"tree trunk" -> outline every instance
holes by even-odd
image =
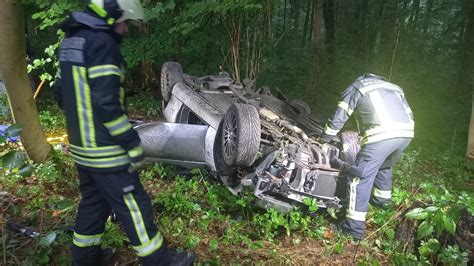
[[[459,93],[461,96],[466,95],[472,95],[472,108],[468,139],[468,144],[467,149],[466,156],[468,160],[474,161],[474,63],[474,53],[471,51],[474,46],[474,2],[465,0],[463,8],[467,17],[467,24],[463,42],[461,46],[462,51],[460,53],[461,58],[459,75],[457,84],[458,84]]]
[[[412,11],[410,17],[410,23],[412,27],[414,27],[416,26],[416,22],[418,18],[420,6],[420,0],[414,0],[413,2]]]
[[[368,0],[359,0],[356,6],[356,16],[354,22],[355,29],[353,31],[354,35],[353,36],[353,43],[355,47],[354,52],[355,52],[354,56],[359,59],[359,62],[364,63],[366,57],[365,52],[365,46],[368,40],[368,19],[370,12],[369,7]]]
[[[335,25],[334,4],[334,0],[321,0],[320,3],[322,7],[324,5],[323,15],[326,32],[325,47],[327,55],[327,65],[328,71],[325,72],[329,74],[328,75],[326,80],[327,82],[326,86],[332,87],[334,73],[336,62],[336,44],[335,39],[336,35],[335,30],[336,30]]]
[[[314,35],[314,42],[315,46],[319,46],[321,37],[321,24],[323,8],[322,0],[316,0],[315,8],[315,12],[314,29],[313,27]]]
[[[432,12],[434,1],[435,0],[428,0],[427,4],[426,5],[426,12],[423,21],[423,27],[422,32],[426,34],[428,30],[431,19]]]
[[[469,129],[468,142],[466,155],[466,159],[470,161],[474,162],[474,93],[472,96],[472,107],[470,123]]]
[[[303,28],[303,35],[302,37],[300,46],[303,47],[305,46],[307,35],[309,20],[309,19],[311,15],[311,9],[310,11],[311,5],[311,0],[307,0],[307,3],[305,11],[305,16]]]
[[[40,163],[45,161],[51,149],[51,147],[46,140],[39,121],[38,111],[33,96],[26,70],[26,60],[23,11],[21,1],[9,0],[4,0],[0,2],[0,44],[0,68],[6,87],[14,122],[24,127],[21,134],[22,143],[30,159],[36,163]]]
[[[301,0],[297,0],[295,1],[294,1],[292,6],[293,14],[293,22],[294,20],[293,32],[292,34],[296,36],[299,34],[300,10],[300,4]]]
[[[287,0],[284,0],[284,11],[283,26],[283,34],[287,33],[286,32],[286,26],[287,10]]]
[[[320,95],[319,91],[319,87],[318,85],[320,77],[320,55],[321,57],[320,48],[321,22],[322,18],[323,6],[322,0],[315,0],[314,10],[315,18],[313,22],[314,26],[313,30],[314,32],[314,60],[312,70],[312,76],[309,95],[312,103],[318,101],[317,96]]]
[[[308,41],[311,42],[312,42],[313,38],[314,25],[313,21],[314,21],[316,1],[311,1],[311,8],[310,6],[311,11],[309,32],[309,36]]]
[[[398,0],[388,0],[385,6],[384,19],[379,23],[383,23],[383,28],[382,26],[381,33],[380,52],[379,57],[382,64],[382,75],[388,75],[392,64],[393,55],[395,48],[397,40],[398,31],[397,26],[397,18]]]
[[[372,64],[375,52],[375,50],[377,38],[380,33],[382,24],[380,23],[370,23],[369,26],[368,33],[369,31],[366,47],[366,53],[365,51],[366,56],[365,60],[369,66]],[[377,1],[378,7],[377,5],[377,10],[374,17],[375,21],[382,21],[384,15],[385,1]]]

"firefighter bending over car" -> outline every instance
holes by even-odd
[[[138,0],[91,0],[85,12],[73,12],[60,26],[66,35],[60,46],[59,54],[61,77],[59,92],[60,103],[65,113],[71,153],[79,173],[82,198],[78,209],[73,238],[73,265],[101,265],[104,254],[100,247],[105,228],[105,222],[113,210],[127,235],[133,248],[140,258],[142,265],[191,265],[196,256],[190,252],[174,253],[167,249],[162,236],[154,222],[151,202],[140,182],[137,170],[143,163],[144,156],[139,137],[129,121],[124,106],[124,90],[120,85],[124,78],[124,64],[119,45],[123,36],[128,30],[128,20],[143,20],[143,10]]]
[[[350,166],[338,160],[331,161],[333,167],[339,168],[343,171],[348,171],[348,200],[345,219],[336,228],[344,233],[352,235],[354,239],[361,241],[364,237],[366,216],[369,202],[376,207],[384,208],[390,203],[392,184],[392,166],[399,160],[402,153],[410,143],[414,135],[414,122],[412,112],[407,102],[402,88],[389,82],[383,77],[372,74],[364,74],[355,80],[343,93],[342,98],[334,115],[328,121],[320,138],[321,142],[328,142],[337,135],[351,115],[355,112],[362,139],[361,143],[362,147],[357,156],[355,164]]]

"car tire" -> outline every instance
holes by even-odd
[[[304,113],[309,114],[311,113],[311,109],[309,105],[304,101],[302,100],[294,99],[287,102],[292,107],[300,114]]]
[[[259,149],[261,134],[260,118],[257,110],[253,105],[236,103],[230,106],[223,119],[222,142],[222,152],[224,160],[229,166],[238,167],[247,167],[252,165],[256,158]]]
[[[361,145],[360,140],[359,134],[357,132],[353,131],[345,131],[341,133],[342,155],[342,159],[347,163],[351,165],[355,164],[357,154],[360,150]]]
[[[161,92],[164,103],[169,101],[171,97],[171,93],[174,86],[176,84],[184,81],[182,68],[180,64],[175,62],[167,62],[163,64],[161,72]]]

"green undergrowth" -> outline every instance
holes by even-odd
[[[474,215],[474,196],[472,187],[473,165],[465,162],[458,141],[449,150],[420,144],[415,142],[404,154],[394,169],[393,205],[385,211],[370,207],[367,222],[366,240],[356,244],[350,239],[331,230],[335,221],[333,211],[318,210],[313,201],[305,201],[305,206],[283,215],[272,209],[264,210],[257,207],[256,199],[250,190],[236,197],[202,168],[186,172],[167,165],[149,163],[141,172],[142,183],[149,194],[155,208],[156,220],[168,244],[175,249],[192,249],[197,253],[200,262],[212,264],[236,264],[260,262],[268,264],[347,264],[356,261],[361,265],[395,264],[400,265],[427,265],[441,263],[448,265],[466,265],[468,260],[467,250],[455,241],[466,214]],[[8,142],[5,136],[0,136],[0,264],[59,265],[70,265],[71,229],[79,200],[78,180],[76,171],[64,139],[53,142],[55,157],[43,164],[35,165],[28,161],[19,143]],[[133,262],[135,258],[129,247],[129,242],[117,222],[108,221],[102,246],[116,249],[115,262],[119,264]],[[159,102],[152,99],[152,92],[132,96],[128,105],[134,118],[152,121],[159,115]],[[40,120],[48,136],[55,137],[64,133],[64,119],[59,109],[49,102],[40,102]],[[29,228],[41,234],[38,238],[27,237],[7,228],[9,222]],[[401,227],[411,225],[409,237],[400,237]],[[13,128],[9,134],[18,134],[21,128]]]

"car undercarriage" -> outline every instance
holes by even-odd
[[[341,208],[338,185],[345,175],[330,165],[331,158],[339,158],[349,163],[353,162],[359,148],[359,138],[356,132],[342,132],[340,139],[336,139],[330,144],[318,142],[317,136],[322,132],[321,122],[313,118],[309,106],[303,101],[274,96],[267,86],[255,90],[246,85],[236,84],[226,72],[211,76],[196,77],[183,73],[180,64],[169,62],[162,67],[161,82],[165,122],[138,124],[135,127],[141,138],[147,160],[167,163],[187,168],[206,168],[233,193],[237,194],[250,190],[258,199],[258,204],[265,208],[273,208],[281,212],[289,212],[296,206],[304,205],[305,199],[311,199],[317,206],[325,208]]]

